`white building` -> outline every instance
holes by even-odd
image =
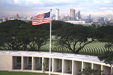
[[[85,25],[85,21],[64,21],[66,22],[74,24],[80,24]]]
[[[0,51],[0,71],[13,71],[30,72],[36,72],[41,73],[46,72],[44,73],[49,73],[49,66],[51,67],[51,74],[64,75],[77,75],[86,68],[96,69],[102,71],[104,71],[102,72],[106,74],[104,75],[108,75],[111,71],[110,65],[106,64],[103,62],[99,60],[97,56],[93,56],[85,55],[76,54],[60,53],[52,53],[50,57],[50,55],[49,52],[39,52],[17,51]],[[53,64],[49,65],[49,59],[49,58],[51,58],[51,63]]]
[[[56,7],[56,20],[60,20],[59,11],[58,7],[57,9]]]

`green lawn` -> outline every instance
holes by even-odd
[[[107,42],[94,42],[92,43],[91,43],[85,46],[80,52],[81,54],[85,54],[98,55],[102,54],[106,51],[108,50],[104,47],[106,43]],[[55,43],[56,43],[56,41],[52,41],[52,52],[63,52],[72,53],[71,50],[68,49],[61,46],[57,46]],[[49,51],[49,42],[47,42],[47,44],[41,47],[40,51]],[[109,51],[113,51],[113,47],[109,49],[111,50]],[[78,46],[78,45],[77,44],[77,46]]]
[[[0,75],[48,75],[48,74],[36,73],[24,72],[12,72],[4,71],[0,71]]]
[[[85,54],[94,55],[98,55],[103,54],[106,50],[107,52],[107,49],[103,46],[105,46],[106,42],[100,42],[96,41],[94,42],[89,44],[84,47],[80,52],[80,54]],[[72,53],[72,51],[67,48],[66,48],[62,46],[58,45],[56,40],[52,40],[52,47],[51,51],[54,52],[59,52],[64,53],[62,52],[66,53],[64,52],[68,53]],[[41,47],[40,51],[44,51],[48,52],[49,50],[49,40],[46,44]],[[113,47],[109,49],[111,51],[113,51]],[[3,48],[2,48],[1,50],[7,50]],[[77,47],[79,47],[78,43],[79,44],[78,42]]]

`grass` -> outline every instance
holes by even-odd
[[[85,46],[80,52],[82,54],[87,54],[94,55],[98,55],[103,54],[107,49],[103,46],[105,46],[106,42],[94,42],[92,43],[91,43]],[[52,41],[52,52],[63,52],[72,53],[71,50],[68,49],[57,45],[55,45],[55,41]],[[48,41],[46,45],[42,46],[40,51],[49,51],[49,43]],[[110,51],[113,51],[113,48],[111,48]]]
[[[79,53],[82,54],[97,55],[98,55],[102,54],[106,51],[108,50],[104,47],[106,43],[107,42],[100,42],[96,41],[96,42],[91,43],[85,46]],[[67,53],[72,53],[72,51],[67,48],[61,46],[57,44],[58,43],[54,40],[52,40],[52,52],[56,52]],[[46,45],[43,45],[40,50],[40,51],[44,51],[48,52],[49,50],[49,41],[47,41]],[[113,51],[113,47],[109,49],[111,50],[109,51]],[[79,45],[76,46],[79,47]],[[1,48],[1,50],[2,50],[2,49]],[[6,50],[6,49],[5,48],[5,50]]]
[[[0,71],[0,75],[47,75],[49,74],[41,73],[36,73],[24,72],[14,72],[4,71]]]

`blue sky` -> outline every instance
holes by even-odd
[[[68,15],[69,13],[69,9],[71,8],[76,9],[76,11],[80,10],[82,15],[84,15],[88,16],[86,15],[91,14],[95,16],[106,16],[113,17],[113,0],[0,0],[0,17],[5,16],[13,16],[17,14],[17,13],[22,16],[33,16],[37,14],[38,13],[44,12],[46,11],[50,11],[48,10],[53,9],[53,13],[55,13],[55,9],[58,8],[60,9],[60,14],[64,14]]]

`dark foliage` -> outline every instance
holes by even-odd
[[[28,22],[28,23],[18,20],[13,20],[11,21],[7,21],[0,24],[0,47],[7,50],[7,49],[10,50],[40,50],[40,47],[45,44],[49,37],[48,24],[47,25],[33,26],[32,26],[31,22]]]
[[[66,23],[62,22],[61,26],[58,28],[56,29],[58,30],[54,30],[55,34],[59,39],[58,44],[69,49],[70,50],[74,53],[79,53],[79,51],[83,49],[86,45],[93,42],[94,41],[93,38],[94,40],[95,35],[95,31],[94,30],[96,29],[93,28],[81,25],[76,25],[68,23]],[[88,38],[91,38],[92,40],[88,41]],[[79,46],[77,46],[78,43]]]
[[[99,69],[94,69],[87,68],[83,69],[82,74],[83,75],[106,75],[102,73],[102,71],[97,70]]]

